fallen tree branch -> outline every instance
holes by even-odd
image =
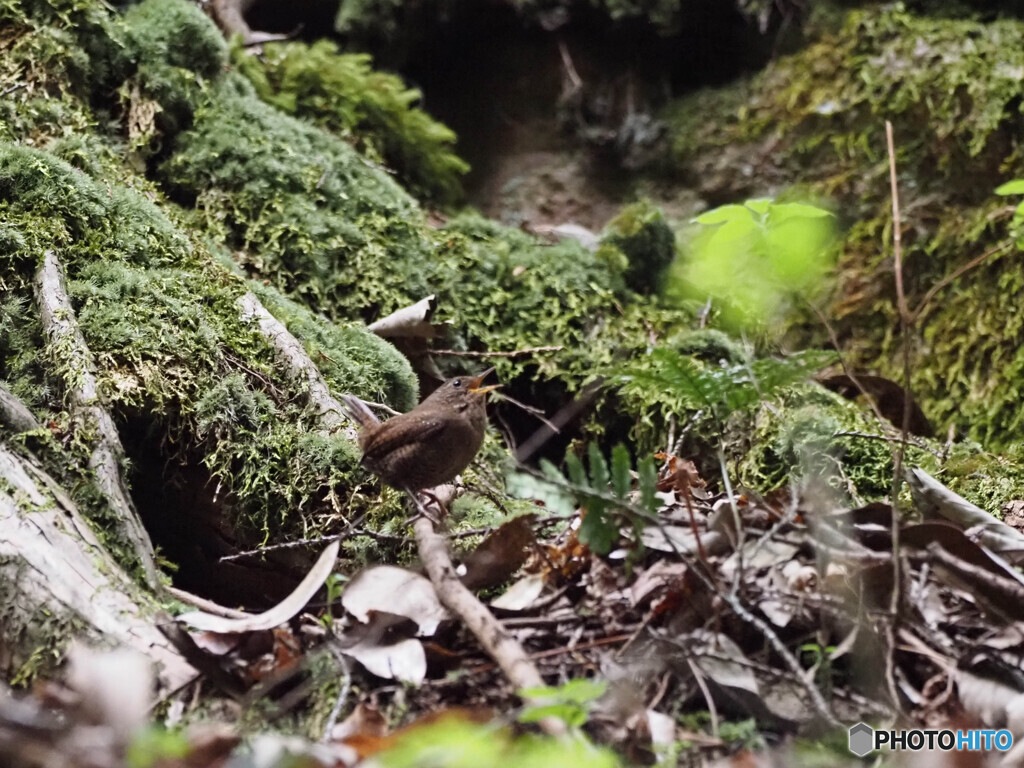
[[[318,422],[326,432],[333,432],[346,422],[345,411],[340,402],[333,397],[319,370],[309,357],[302,345],[277,318],[270,313],[253,293],[248,292],[236,301],[242,310],[242,320],[256,322],[260,333],[276,352],[278,361],[284,368],[291,379],[305,384],[309,403],[315,408]],[[355,427],[350,425],[345,430],[346,437],[356,441]]]
[[[543,687],[544,682],[536,667],[519,643],[461,581],[449,556],[445,539],[435,530],[433,522],[425,516],[419,516],[412,525],[416,536],[420,558],[442,604],[460,619],[473,634],[487,653],[493,658],[509,681],[518,691]],[[552,735],[565,734],[564,724],[558,720],[546,718],[539,723],[544,731]],[[440,504],[432,504],[439,514]]]
[[[92,355],[79,328],[66,290],[62,266],[55,252],[48,249],[36,274],[35,285],[41,320],[48,343],[67,367],[65,382],[71,413],[76,422],[79,435],[92,443],[88,466],[94,472],[100,493],[115,514],[120,530],[142,566],[148,583],[153,589],[159,586],[152,542],[125,487],[121,469],[125,453],[112,418],[106,409],[101,405]]]

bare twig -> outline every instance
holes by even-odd
[[[870,440],[875,440],[892,443],[897,443],[901,442],[901,438],[887,435],[874,434],[856,431],[839,431],[832,434],[834,438],[843,437],[853,437]],[[928,445],[922,440],[908,440],[913,447],[927,452],[942,460],[943,458],[942,452],[936,450]]]
[[[250,615],[246,612],[222,606],[209,600],[172,586],[165,587],[168,594],[182,602],[188,604],[205,612],[226,618],[237,619],[245,618]]]
[[[586,386],[578,397],[560,409],[550,420],[550,426],[546,424],[527,439],[515,452],[516,462],[523,463],[527,461],[549,440],[561,429],[574,419],[582,410],[588,406],[597,395],[604,382],[604,378],[599,378]]]
[[[79,425],[80,437],[91,444],[88,465],[95,475],[97,486],[105,501],[116,514],[119,526],[142,567],[148,584],[155,589],[159,584],[152,543],[127,490],[121,468],[125,457],[125,452],[112,417],[101,402],[93,357],[80,330],[67,293],[62,265],[55,251],[47,250],[35,278],[36,296],[44,332],[51,349],[62,358],[60,362],[66,367],[65,385],[72,413]]]
[[[902,427],[902,439],[895,453],[891,498],[893,512],[891,528],[892,549],[893,585],[890,601],[890,616],[887,628],[887,642],[886,677],[894,708],[900,709],[898,686],[895,677],[895,634],[899,617],[899,608],[901,600],[901,555],[899,545],[899,518],[897,502],[903,475],[902,469],[910,427],[912,395],[910,389],[911,365],[911,336],[913,320],[908,307],[904,289],[901,238],[901,224],[892,122],[886,121],[886,138],[889,163],[893,221],[893,246],[895,285],[902,340],[902,355],[904,383],[904,395]]]
[[[370,407],[384,412],[391,416],[400,415],[400,412],[385,404],[363,400],[362,402],[366,405]]]
[[[988,250],[961,266],[932,286],[918,304],[911,316],[913,321],[918,320],[929,302],[942,290],[967,272],[983,263],[993,256],[1006,252],[1012,245],[1008,243],[1003,243]]]
[[[339,540],[343,541],[350,536],[359,535],[371,535],[367,532],[362,532],[357,528],[363,521],[368,513],[364,513],[353,520],[347,523],[344,530],[337,534],[309,539],[301,539],[257,548],[219,557],[218,562],[228,562],[256,555],[263,555],[295,549],[328,544]],[[387,534],[376,534],[383,539]],[[403,539],[406,537],[393,537]]]
[[[752,613],[743,603],[738,594],[721,590],[701,563],[683,553],[665,529],[664,524],[658,516],[615,496],[590,489],[582,489],[568,482],[542,475],[548,482],[576,493],[582,493],[608,502],[638,518],[656,525],[662,532],[668,545],[676,557],[690,568],[690,572],[700,580],[709,593],[719,595],[729,606],[740,620],[750,625],[761,634],[791,672],[803,685],[814,709],[823,720],[836,728],[840,725],[818,688],[772,627],[765,621]],[[521,466],[520,470],[537,475],[541,474]],[[630,636],[623,638],[628,641]]]
[[[343,674],[342,687],[325,725],[321,738],[321,742],[329,741],[332,733],[350,693],[352,680],[349,662],[347,657],[335,648],[333,654],[339,665]]]
[[[431,350],[431,354],[439,356],[447,356],[471,358],[514,358],[522,356],[540,353],[564,351],[564,346],[538,346],[509,351],[488,351],[484,352],[462,351],[449,349],[435,350]]]
[[[840,364],[844,372],[850,379],[869,405],[878,421],[884,424],[886,422],[876,402],[875,398],[871,396],[847,364],[840,345],[837,334],[825,315],[814,303],[808,300],[807,304],[824,327],[838,356]]]
[[[516,399],[502,392],[495,392],[499,399],[508,402],[524,411],[540,421],[556,434],[560,433],[559,426],[550,421],[540,409],[523,403]]]

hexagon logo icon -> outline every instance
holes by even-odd
[[[849,728],[849,751],[858,756],[863,757],[873,750],[873,731],[872,727],[862,722],[859,722]]]

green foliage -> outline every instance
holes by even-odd
[[[592,680],[580,678],[571,680],[560,686],[526,689],[520,691],[520,695],[529,703],[523,708],[517,719],[523,723],[535,723],[549,717],[560,719],[570,728],[579,729],[586,723],[591,709],[596,702],[607,691],[607,682],[602,680]]]
[[[838,497],[852,502],[883,499],[891,492],[893,465],[892,446],[884,440],[864,436],[879,435],[879,429],[870,416],[854,404],[816,385],[809,385],[784,391],[770,406],[766,405],[730,421],[726,433],[726,444],[733,447],[732,462],[737,482],[764,492],[803,481],[821,482],[832,488]],[[906,461],[911,464],[921,464],[928,454],[911,447]],[[851,491],[858,496],[850,499]]]
[[[535,768],[539,766],[557,766],[561,768],[615,768],[621,764],[611,751],[596,747],[581,737],[561,740],[529,736],[513,739],[507,733],[492,726],[481,726],[450,718],[432,725],[414,729],[400,739],[396,746],[379,756],[380,763],[386,768]]]
[[[625,255],[627,262],[624,277],[628,288],[641,293],[651,293],[659,290],[665,272],[676,255],[674,233],[659,209],[648,201],[642,201],[627,206],[608,223],[602,238],[602,244],[615,247]]]
[[[442,204],[456,203],[462,196],[460,177],[470,169],[454,152],[455,133],[414,105],[421,99],[420,91],[407,88],[399,77],[372,69],[370,56],[363,54],[341,54],[333,42],[321,40],[311,46],[296,42],[266,45],[262,56],[257,58],[240,48],[235,49],[233,58],[237,67],[253,84],[259,97],[290,114],[304,118],[339,135],[372,162],[381,162],[393,170],[404,187],[419,198]]]
[[[85,339],[98,363],[97,379],[105,401],[117,419],[144,417],[154,431],[173,434],[171,461],[198,457],[231,494],[228,512],[266,536],[288,526],[308,524],[303,511],[314,510],[328,492],[352,487],[358,459],[357,448],[341,435],[309,434],[301,393],[278,381],[273,354],[254,327],[242,322],[236,301],[248,287],[217,264],[209,253],[192,242],[161,210],[139,192],[114,183],[101,183],[44,152],[0,143],[0,271],[5,288],[0,307],[0,376],[42,416],[63,424],[64,361],[44,346],[36,314],[29,310],[37,255],[52,247],[58,250],[68,272],[68,288]],[[331,325],[264,286],[259,293],[313,354],[330,356],[330,361],[320,361],[330,384],[373,398],[383,398],[406,408],[416,400],[416,380],[407,363],[396,350],[359,327]],[[88,493],[88,483],[79,483],[80,501],[99,520],[106,510]]]
[[[588,469],[573,452],[567,453],[565,461],[568,479],[552,464],[544,459],[540,462],[542,477],[525,471],[509,475],[507,486],[509,493],[524,498],[533,498],[544,502],[546,508],[557,514],[571,514],[575,509],[574,498],[582,499],[584,514],[579,530],[580,541],[599,555],[606,555],[618,540],[623,519],[638,531],[642,530],[657,509],[656,489],[657,471],[650,456],[642,459],[637,467],[639,498],[635,503],[629,498],[632,485],[632,463],[627,447],[617,444],[611,452],[611,468],[596,443],[588,443]],[[637,538],[638,551],[642,548]]]
[[[736,364],[704,363],[669,349],[658,348],[652,351],[647,358],[632,365],[620,378],[620,386],[626,396],[639,396],[644,399],[662,398],[678,414],[706,409],[721,423],[731,414],[772,397],[783,389],[805,380],[836,360],[833,353],[809,350],[780,359],[767,358]]]
[[[1017,241],[1018,249],[1024,250],[1024,201],[1018,203],[1014,211],[1013,218],[1013,228],[1018,232]],[[1024,194],[1024,179],[1016,179],[1005,183],[996,188],[995,193],[1001,196],[1008,196]]]
[[[709,296],[721,303],[724,322],[734,328],[777,324],[789,310],[795,298],[814,299],[823,287],[824,279],[834,262],[832,216],[828,211],[803,203],[777,203],[768,199],[752,199],[741,205],[726,205],[700,215],[695,221],[703,227],[691,245],[689,257],[682,261],[675,276],[682,283],[675,290],[683,296],[702,300]]]
[[[163,728],[152,726],[139,733],[128,746],[125,756],[125,762],[128,768],[148,768],[167,760],[173,761],[185,758],[190,752],[189,740],[183,732],[167,730]]]
[[[755,78],[719,90],[706,90],[678,102],[670,113],[676,171],[718,198],[742,199],[758,192],[739,169],[770,164],[772,184],[796,184],[813,198],[828,197],[845,226],[831,318],[849,365],[899,379],[900,359],[891,274],[891,239],[891,205],[883,121],[894,122],[901,199],[904,217],[903,249],[906,290],[912,308],[932,286],[972,258],[1000,245],[1004,248],[981,266],[966,273],[930,303],[918,324],[926,352],[915,361],[911,385],[923,408],[941,429],[950,424],[988,447],[1006,447],[1018,439],[1024,416],[1019,407],[1024,370],[1024,352],[1020,345],[1024,317],[1004,299],[1024,289],[1013,246],[1021,229],[1011,221],[1004,201],[993,197],[991,191],[1020,165],[1024,116],[1020,108],[1020,73],[1024,71],[1024,22],[1018,19],[915,15],[899,4],[845,11],[845,22],[792,56],[778,58]],[[791,342],[811,346],[824,341],[824,331],[791,326]]]
[[[627,303],[620,264],[609,264],[600,252],[594,254],[572,240],[548,246],[525,234],[470,213],[452,219],[436,233],[438,265],[434,284],[444,306],[450,306],[453,312],[450,346],[460,350],[511,350],[535,346],[564,345],[565,350],[556,354],[495,361],[499,378],[506,381],[528,370],[534,378],[562,377],[576,386],[618,356],[646,347],[646,328],[660,323],[666,314],[653,306],[640,308],[631,303],[625,318],[614,308],[617,298]],[[671,314],[678,321],[681,313]]]

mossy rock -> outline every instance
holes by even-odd
[[[341,53],[333,42],[322,40],[310,45],[294,42],[267,45],[259,58],[240,48],[233,49],[234,64],[253,84],[260,98],[289,114],[306,119],[349,141],[369,162],[382,164],[392,171],[401,185],[419,199],[443,205],[457,203],[462,199],[461,177],[470,167],[454,153],[455,133],[416,106],[422,96],[418,90],[408,88],[399,77],[372,69],[370,55]]]
[[[374,319],[430,292],[426,274],[430,258],[422,216],[412,199],[382,171],[368,166],[346,142],[306,123],[286,115],[257,99],[248,83],[234,75],[219,85],[210,102],[196,112],[193,127],[177,137],[174,153],[161,165],[160,176],[179,199],[197,208],[207,229],[234,250],[249,275],[270,281],[276,288],[333,319]]]
[[[666,271],[676,255],[675,244],[675,234],[658,208],[649,202],[641,201],[627,206],[608,223],[602,238],[602,243],[616,248],[624,254],[627,260],[624,278],[629,288],[640,293],[651,293],[661,290]]]
[[[172,135],[190,123],[193,114],[203,101],[210,82],[214,81],[226,70],[228,61],[227,46],[219,30],[197,5],[186,0],[147,0],[129,8],[121,18],[126,32],[126,50],[136,69],[132,81],[122,89],[122,97],[136,112],[141,111],[140,98],[150,99],[160,106],[154,119],[160,122],[164,133]],[[136,85],[140,92],[134,95],[131,90]],[[139,126],[135,130],[144,131],[146,126]]]
[[[236,301],[250,286],[224,269],[152,202],[130,188],[101,184],[45,152],[0,144],[0,215],[5,221],[0,269],[7,289],[0,307],[0,376],[46,420],[70,431],[62,405],[61,359],[48,355],[32,305],[31,279],[40,253],[53,248],[60,255],[68,273],[68,288],[86,341],[98,363],[97,376],[104,399],[117,420],[138,432],[140,423],[168,437],[169,459],[200,463],[232,493],[227,506],[241,526],[265,536],[302,523],[303,509],[314,515],[327,490],[355,486],[364,475],[356,469],[358,450],[347,438],[311,433],[300,395],[277,370],[274,355],[255,328],[243,322]],[[324,374],[335,387],[406,408],[416,401],[417,383],[405,358],[361,327],[336,327],[264,286],[259,292],[314,354],[331,357]]]
[[[1015,242],[1018,236],[1006,206],[992,192],[1007,176],[1024,175],[1020,138],[1024,117],[1019,107],[1024,68],[1024,21],[1003,18],[985,22],[969,17],[916,15],[899,4],[846,11],[844,23],[793,55],[776,60],[760,75],[722,89],[709,89],[681,100],[671,111],[675,167],[680,177],[695,185],[713,205],[798,187],[815,197],[832,197],[844,235],[831,314],[849,365],[899,379],[902,364],[889,248],[891,212],[884,120],[894,123],[904,225],[903,248],[906,290],[914,308],[930,288],[972,257],[995,248],[995,255],[932,299],[917,321],[912,386],[928,417],[942,430],[953,423],[959,432],[996,450],[1018,439],[1024,417],[1019,407],[1024,358],[1019,342],[1024,327],[1008,296],[1017,295],[1022,287]],[[808,331],[805,326],[790,341],[810,345],[828,342],[823,330]]]

